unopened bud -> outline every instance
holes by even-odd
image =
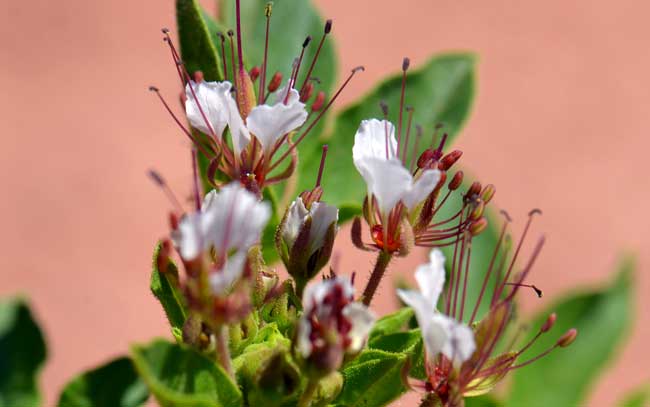
[[[304,86],[300,94],[300,102],[305,103],[310,99],[312,95],[314,90],[314,86],[313,83],[309,82]]]
[[[195,71],[193,75],[194,77],[194,81],[197,83],[201,83],[204,79],[204,75],[202,71]]]
[[[466,198],[471,198],[477,195],[481,192],[482,187],[480,182],[476,181],[472,183],[466,194]]]
[[[280,72],[276,72],[271,79],[267,88],[269,92],[275,92],[280,86],[283,78],[281,73]]]
[[[256,66],[250,69],[249,75],[252,82],[255,82],[259,76],[261,72],[261,71],[260,67]]]
[[[458,189],[462,183],[464,175],[462,171],[457,171],[459,172],[455,173],[452,179],[448,185],[448,189],[453,191],[454,190]]]
[[[324,104],[325,98],[325,94],[323,91],[319,91],[316,96],[311,108],[313,112],[321,110]]]
[[[458,150],[454,150],[443,157],[440,161],[437,167],[441,170],[447,170],[453,166],[460,158],[462,155],[462,151]]]
[[[236,79],[236,89],[237,97],[236,99],[242,119],[246,119],[256,103],[254,88],[251,78],[246,70],[240,69]]]
[[[566,347],[570,345],[574,342],[576,338],[578,333],[577,329],[573,328],[572,328],[563,335],[557,342],[557,346],[564,347]]]
[[[487,184],[483,189],[481,193],[481,198],[486,204],[490,202],[490,201],[493,197],[495,193],[495,186],[492,184]]]
[[[554,313],[553,313],[551,314],[550,314],[540,330],[543,334],[549,331],[554,325],[558,316]]]
[[[476,201],[475,206],[471,213],[470,214],[469,219],[473,221],[477,221],[478,220],[482,217],[484,210],[485,206],[484,201],[483,201],[479,199],[479,200]]]
[[[483,218],[480,219],[472,223],[469,228],[470,233],[474,236],[476,236],[483,232],[486,228],[488,224],[487,219],[483,217]]]

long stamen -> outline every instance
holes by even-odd
[[[240,72],[244,70],[243,56],[242,41],[241,27],[240,4],[240,0],[236,0],[236,20],[237,40],[238,60]]]
[[[160,93],[159,89],[151,85],[149,88],[150,91],[155,92],[158,97],[167,111],[173,119],[181,129],[198,149],[203,153],[206,158],[212,157],[214,155],[208,153],[200,142],[196,139],[194,137],[190,131],[186,129],[177,117],[173,112],[165,100]]]
[[[193,189],[195,205],[196,210],[199,211],[201,210],[201,188],[199,180],[198,169],[198,165],[197,154],[196,149],[192,149],[191,154],[192,158],[193,180]]]
[[[305,87],[308,82],[320,53],[325,40],[327,36],[331,31],[332,27],[332,20],[327,20],[325,26],[323,35],[320,41],[317,49],[306,75],[302,85],[300,89],[300,93],[302,93]]]
[[[390,139],[389,135],[388,122],[388,106],[385,101],[380,101],[380,107],[382,111],[384,117],[385,139],[385,151],[386,159],[390,159],[389,147]]]
[[[414,110],[413,107],[408,106],[405,108],[408,114],[407,123],[407,127],[405,141],[403,149],[402,158],[402,162],[405,166],[406,164],[407,152],[407,148],[408,148],[412,122],[412,118]]]
[[[217,34],[220,39],[221,45],[221,55],[223,63],[224,79],[224,80],[228,80],[228,71],[226,58],[225,43],[225,37],[222,32],[217,33]]]
[[[265,7],[266,28],[265,31],[265,46],[264,53],[263,62],[261,70],[259,87],[258,98],[258,104],[262,104],[265,98],[264,95],[266,83],[266,76],[268,57],[269,34],[270,26],[270,18],[272,14],[272,8],[273,4],[272,2],[268,2]]]
[[[521,283],[525,280],[542,249],[545,242],[545,237],[543,236],[539,238],[537,243],[529,260],[516,284],[514,284],[514,288],[511,293],[507,296],[506,301],[511,301],[516,294],[520,287],[527,286]]]
[[[322,177],[324,169],[325,161],[327,155],[328,149],[328,145],[323,145],[322,148],[322,152],[320,164],[317,178],[315,187],[319,187],[321,184]]]
[[[287,87],[287,91],[284,99],[284,103],[287,104],[291,89],[293,89],[298,77],[299,71],[304,55],[306,49],[311,41],[311,36],[307,36],[302,45],[301,52],[299,56],[294,70],[290,78],[289,83]]]
[[[233,30],[228,30],[227,34],[229,38],[229,42],[231,54],[231,61],[232,77],[233,83],[236,83],[237,76],[236,74],[235,59],[234,48],[235,50],[234,40],[233,38],[234,34]],[[237,92],[235,92],[235,97],[237,94]]]
[[[413,148],[411,158],[411,163],[409,167],[410,172],[413,172],[415,164],[416,164],[417,160],[417,153],[419,146],[420,141],[423,134],[423,130],[421,126],[420,125],[416,125],[416,137]]]
[[[401,142],[402,129],[403,113],[405,93],[407,75],[407,71],[410,64],[410,59],[405,57],[403,60],[402,69],[403,73],[402,78],[401,91],[399,109],[398,127],[397,150],[396,156],[399,157]],[[404,148],[406,151],[406,146]]]
[[[329,109],[333,103],[338,97],[342,91],[347,85],[351,80],[357,72],[365,70],[362,65],[358,67],[354,68],[348,77],[329,101],[325,107],[320,111],[318,115],[314,120],[308,127],[285,152],[278,160],[269,167],[269,172],[278,166],[291,152],[308,134],[312,130],[322,117]]]
[[[507,285],[521,287],[531,288],[536,294],[540,299],[543,295],[543,291],[534,285],[531,284],[515,283],[508,282],[503,284]]]
[[[463,320],[465,304],[466,297],[467,291],[467,285],[468,281],[469,269],[471,262],[471,244],[472,242],[470,233],[467,233],[468,237],[467,238],[467,257],[465,265],[465,271],[463,287],[463,293],[461,299],[461,303],[460,314],[458,320],[461,321]]]
[[[179,213],[181,214],[185,212],[180,202],[163,177],[159,173],[152,169],[150,169],[147,173],[154,183],[160,187],[168,198],[169,200]]]
[[[162,31],[165,36],[163,40],[167,43],[170,49],[171,55],[181,82],[181,86],[185,88],[185,83],[184,78],[179,65],[179,58],[171,42],[171,39],[169,35],[169,29],[163,27]]]

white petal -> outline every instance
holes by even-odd
[[[228,116],[228,126],[230,131],[235,157],[240,157],[240,153],[246,148],[251,138],[248,130],[239,112],[235,99],[230,94],[225,104]]]
[[[325,237],[330,226],[338,221],[338,208],[334,206],[321,202],[314,202],[310,209],[310,214],[312,221],[310,231],[310,247],[309,245],[310,255],[323,246]]]
[[[185,106],[186,114],[191,125],[206,134],[211,135],[212,133],[205,120],[204,114],[218,138],[220,138],[228,122],[228,111],[225,105],[228,98],[232,99],[230,92],[233,85],[229,82],[207,82],[203,81],[197,84],[191,80],[186,86],[185,92],[187,99]]]
[[[419,286],[421,294],[435,307],[443,288],[445,280],[444,257],[441,251],[437,249],[433,249],[430,254],[430,263],[418,266],[418,267],[415,273],[415,278]]]
[[[362,162],[366,159],[371,157],[385,160],[387,159],[394,158],[397,147],[397,142],[395,138],[393,124],[385,120],[370,119],[362,121],[355,135],[355,139],[353,149],[353,161],[359,172],[363,175]],[[387,143],[386,136],[388,132],[388,155],[387,152]]]
[[[423,201],[433,190],[437,184],[440,178],[440,171],[436,169],[430,169],[424,171],[413,183],[405,194],[402,200],[406,207],[411,210]]]
[[[253,108],[250,113],[246,121],[248,129],[259,141],[262,146],[264,151],[268,152],[276,143],[280,139],[286,134],[294,130],[303,124],[306,120],[308,115],[304,104],[299,102],[296,102],[287,104],[279,103],[272,106],[266,105],[260,105]]]
[[[246,259],[246,252],[242,252],[240,251],[227,259],[222,269],[210,275],[209,280],[212,293],[219,296],[226,295],[232,286],[241,276],[243,272]]]
[[[177,230],[172,232],[172,240],[179,251],[182,258],[187,261],[194,260],[205,248],[205,240],[202,234],[201,225],[202,220],[200,214],[196,213],[192,213],[183,217],[179,223]]]
[[[303,293],[303,297],[302,301],[303,305],[303,314],[308,314],[314,307],[319,308],[322,304],[324,299],[331,290],[337,285],[341,287],[343,291],[343,295],[351,299],[354,295],[354,288],[351,284],[350,279],[342,276],[338,276],[336,277],[308,284]]]
[[[375,315],[363,304],[356,302],[352,302],[345,307],[342,312],[344,317],[346,317],[351,324],[351,328],[349,335],[351,342],[349,349],[349,353],[356,353],[362,349],[366,341],[372,327],[376,319]]]
[[[286,245],[290,248],[292,247],[305,220],[309,212],[305,207],[301,197],[297,197],[295,201],[291,205],[288,211],[287,217],[283,226],[282,233],[282,238]]]
[[[290,82],[284,83],[284,85],[274,92],[271,98],[274,102],[276,104],[284,103],[285,99],[289,105],[294,103],[299,102],[300,96],[298,91],[294,88],[291,89],[287,99],[287,90]]]
[[[443,315],[434,313],[430,313],[429,318],[420,325],[422,335],[427,353],[427,357],[431,358],[441,352],[447,344],[449,337],[449,325],[447,320],[448,318]]]
[[[304,357],[302,358],[307,358],[311,354],[312,346],[310,339],[311,329],[311,325],[308,320],[304,317],[304,313],[299,322],[298,332],[297,339],[297,344],[296,344],[298,352]]]
[[[368,186],[369,192],[375,196],[381,214],[386,215],[401,200],[410,187],[412,181],[412,177],[408,170],[404,168],[400,161],[396,159],[386,160],[378,158],[368,157],[362,160],[360,164],[363,169],[361,173],[365,180]]]
[[[446,318],[448,326],[447,328],[448,336],[442,349],[443,354],[457,365],[469,359],[475,351],[476,346],[471,328],[464,324],[460,323],[453,319],[440,315],[440,317]]]
[[[226,253],[231,249],[246,250],[258,241],[263,230],[270,216],[271,211],[268,202],[259,202],[256,196],[242,187],[238,182],[234,182],[222,188],[210,202],[209,209],[204,214],[205,231],[208,241],[221,253]]]

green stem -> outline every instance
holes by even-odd
[[[226,325],[221,325],[218,329],[216,333],[216,344],[217,348],[216,350],[218,361],[221,366],[231,378],[235,379],[234,371],[232,366],[230,353],[228,345],[229,338],[229,334],[228,329]]]
[[[369,306],[375,293],[386,270],[388,265],[392,258],[392,254],[385,251],[380,251],[376,263],[369,280],[364,290],[362,298],[362,302],[367,306]]]
[[[299,403],[298,401],[297,407],[309,407],[317,390],[319,381],[315,379],[309,379],[306,387],[300,398]]]

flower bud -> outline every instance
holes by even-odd
[[[276,72],[269,83],[268,88],[267,88],[269,92],[274,92],[280,87],[282,80],[282,75],[280,72]]]
[[[358,353],[363,347],[376,318],[365,305],[354,301],[354,290],[349,280],[337,276],[308,286],[304,293],[303,300],[304,311],[298,326],[296,350],[304,359],[310,374],[321,377],[340,368],[346,355],[352,355]]]
[[[481,198],[486,204],[490,202],[490,201],[493,197],[495,193],[495,186],[492,184],[487,184],[483,189],[481,193]]]
[[[312,95],[314,90],[314,86],[312,82],[308,82],[304,87],[300,93],[300,102],[305,103],[310,99]]]
[[[474,199],[474,197],[480,193],[482,188],[481,187],[481,183],[477,181],[473,182],[470,187],[466,193],[464,197],[465,201],[468,202]]]
[[[548,316],[548,317],[544,324],[541,328],[540,330],[543,334],[544,333],[548,332],[554,325],[558,316],[554,313],[553,313]]]
[[[483,232],[486,228],[488,224],[487,219],[483,217],[478,220],[472,223],[469,228],[470,233],[474,236],[476,236]]]
[[[454,190],[458,189],[462,183],[464,175],[462,171],[457,171],[454,175],[452,179],[448,185],[448,189],[453,191]]]
[[[455,150],[450,153],[444,156],[440,161],[437,167],[441,170],[445,170],[445,171],[452,167],[460,158],[462,155],[462,151],[458,150]]]
[[[321,110],[323,106],[325,99],[325,94],[323,91],[319,91],[316,96],[311,108],[313,112]]]
[[[250,69],[249,75],[252,82],[255,82],[258,78],[261,72],[261,69],[257,66],[254,67]]]
[[[435,156],[435,151],[431,149],[427,149],[422,153],[418,159],[417,164],[418,168],[423,168],[427,167],[434,158]]]
[[[563,335],[557,342],[557,346],[562,347],[566,347],[572,344],[575,340],[577,336],[578,332],[575,328],[572,328]]]
[[[242,119],[246,119],[253,108],[256,104],[256,100],[254,88],[251,78],[246,70],[240,69],[236,79],[236,89],[237,97],[236,99]]]
[[[338,211],[336,207],[320,202],[312,202],[307,209],[304,203],[302,197],[298,197],[289,207],[276,234],[276,246],[289,273],[296,281],[298,291],[300,292],[306,283],[329,261],[337,229]]]

